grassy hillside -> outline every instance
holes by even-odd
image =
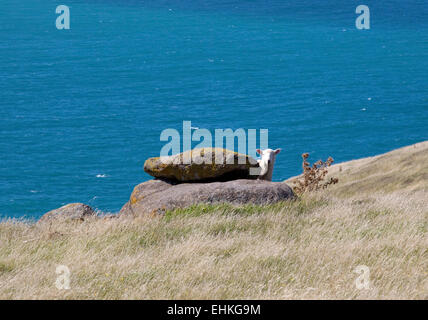
[[[80,222],[59,222],[39,224],[11,221],[0,222],[0,299],[60,299],[64,298],[87,299],[251,299],[300,299],[304,298],[345,299],[397,298],[428,299],[428,198],[427,185],[428,141],[376,157],[352,161],[334,166],[332,172],[340,178],[339,184],[324,191],[305,195],[301,199],[264,207],[250,205],[238,208],[226,205],[210,206],[202,205],[170,213],[166,217],[144,218],[93,219]],[[59,290],[55,285],[57,276],[55,272],[57,265],[66,265],[70,271],[70,290]],[[356,280],[359,276],[354,270],[359,266],[368,266],[369,272],[369,288],[357,289]]]
[[[367,194],[374,192],[381,191],[389,192],[394,191],[407,191],[428,190],[428,141],[424,141],[410,146],[403,147],[381,155],[351,161],[334,165],[330,167],[328,177],[333,176],[339,178],[340,183],[328,189],[335,195],[344,196]],[[297,176],[285,181],[292,186]]]

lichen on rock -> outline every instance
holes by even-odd
[[[176,155],[150,158],[145,161],[144,167],[144,171],[154,177],[178,182],[211,181],[227,181],[239,179],[256,179],[258,175],[250,175],[250,168],[258,168],[258,162],[250,156],[225,149],[219,148],[200,148],[187,151]]]

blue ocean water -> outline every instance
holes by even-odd
[[[134,186],[150,178],[142,169],[145,158],[158,155],[163,144],[158,137],[165,128],[181,129],[183,120],[190,120],[194,126],[211,130],[218,128],[269,129],[269,143],[272,148],[282,147],[274,172],[274,180],[282,180],[301,172],[301,153],[310,152],[312,161],[332,155],[337,162],[378,154],[399,147],[428,139],[428,4],[427,0],[387,1],[252,0],[163,1],[111,0],[1,0],[0,9],[0,215],[8,217],[38,217],[45,212],[71,202],[83,202],[103,211],[117,212],[127,200]],[[371,13],[371,30],[357,30],[355,8],[360,4],[368,5]],[[70,7],[71,30],[57,30],[55,9],[60,3]]]

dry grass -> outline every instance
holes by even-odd
[[[398,191],[414,191],[427,189],[428,185],[428,141],[424,141],[416,144],[397,149],[387,153],[373,157],[364,158],[334,165],[328,168],[329,174],[325,177],[328,179],[333,176],[339,178],[339,183],[329,187],[330,194],[345,197],[364,194],[368,195],[374,192],[383,191],[387,192]],[[294,187],[299,177],[294,177],[285,181]]]
[[[328,189],[305,195],[301,199],[265,207],[249,206],[235,208],[227,205],[209,206],[197,206],[169,214],[165,217],[128,219],[97,219],[80,222],[58,222],[51,225],[9,221],[0,223],[0,299],[240,299],[303,299],[307,298],[344,299],[428,299],[428,293],[428,205],[428,179],[413,178],[413,183],[400,190],[379,185],[376,193],[369,191],[380,176],[389,176],[394,166],[391,162],[383,164],[391,170],[369,175],[371,161],[363,159],[360,166],[361,174],[357,173],[357,165],[342,164],[342,179],[349,174],[356,179],[363,179],[363,192],[344,197],[348,185],[351,191],[359,182],[350,178]],[[67,265],[71,272],[71,290],[58,290],[55,285],[57,265]],[[370,289],[356,289],[355,281],[358,276],[354,271],[359,264],[370,267]],[[421,157],[416,150],[411,171],[426,174],[427,153],[425,147],[423,164],[414,162]],[[397,184],[406,183],[405,172],[397,173]],[[396,166],[406,166],[407,160],[397,156]]]
[[[302,194],[306,192],[318,191],[319,190],[324,189],[333,184],[338,183],[338,179],[334,177],[330,177],[330,179],[326,181],[325,179],[329,168],[334,161],[332,157],[329,157],[325,162],[321,160],[316,161],[312,166],[308,161],[309,153],[303,153],[302,156],[302,166],[303,172],[301,176],[295,180],[295,184],[293,189],[296,194]]]

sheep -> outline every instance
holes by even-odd
[[[258,180],[263,180],[272,181],[273,169],[275,161],[276,155],[280,153],[281,149],[271,150],[273,149],[267,149],[263,150],[259,149],[256,149],[256,152],[261,155],[261,159],[257,160],[258,163],[261,169],[261,171],[259,175]]]

